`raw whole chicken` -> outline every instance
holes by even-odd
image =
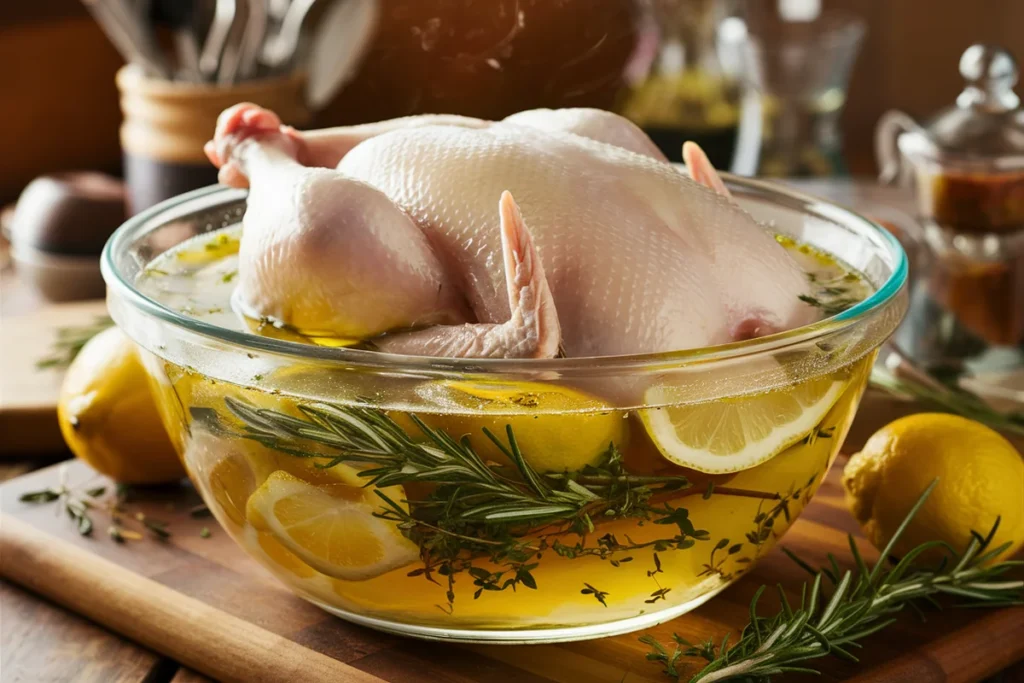
[[[805,274],[770,234],[731,200],[722,181],[698,147],[689,143],[683,151],[692,179],[671,166],[638,127],[613,113],[588,109],[526,111],[496,122],[446,115],[417,116],[359,126],[302,132],[283,126],[275,114],[251,104],[240,104],[223,112],[206,154],[220,169],[220,182],[250,189],[240,254],[238,301],[249,315],[273,317],[307,333],[373,340],[381,351],[431,356],[536,358],[600,356],[668,351],[714,345],[768,334],[811,322],[815,312],[798,298],[808,290]]]

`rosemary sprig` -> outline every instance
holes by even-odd
[[[78,533],[84,536],[91,536],[94,526],[90,511],[97,507],[96,499],[104,494],[106,490],[104,487],[95,487],[79,493],[66,484],[66,470],[61,469],[59,483],[55,486],[22,494],[19,498],[21,502],[33,504],[46,504],[56,502],[60,508],[67,514],[74,524]]]
[[[414,415],[410,416],[426,440],[415,440],[381,410],[319,403],[298,406],[305,420],[267,409],[261,409],[231,398],[225,398],[229,410],[244,423],[243,436],[272,449],[297,457],[319,459],[317,467],[329,468],[342,463],[366,467],[358,473],[378,488],[417,482],[449,487],[459,496],[436,495],[415,503],[416,513],[413,523],[444,520],[473,523],[543,526],[548,523],[571,521],[576,528],[593,530],[592,515],[595,511],[607,517],[620,517],[648,511],[647,503],[654,494],[685,489],[691,485],[684,476],[640,477],[626,473],[621,466],[621,456],[611,444],[601,467],[588,467],[578,473],[540,475],[529,464],[519,448],[511,427],[506,430],[507,441],[502,441],[485,428],[483,432],[515,466],[512,472],[508,466],[486,461],[475,450],[468,435],[457,441],[442,430],[432,429]],[[395,517],[400,509],[378,491],[386,506],[382,517]],[[312,443],[337,449],[331,456],[309,447]]]
[[[639,639],[652,648],[646,657],[663,665],[665,674],[682,681],[682,663],[695,659],[707,663],[688,679],[691,683],[733,680],[769,681],[772,676],[790,672],[821,673],[798,664],[829,655],[857,661],[851,650],[860,647],[860,640],[894,622],[893,614],[922,600],[934,605],[936,596],[947,595],[960,599],[965,606],[1000,606],[1024,604],[1024,581],[1000,579],[1010,569],[1024,565],[1023,561],[1006,561],[984,566],[1011,545],[989,548],[1000,523],[999,519],[985,537],[975,532],[966,549],[959,553],[941,541],[926,542],[910,551],[891,567],[886,564],[896,543],[934,488],[937,479],[925,490],[870,570],[860,555],[852,536],[848,538],[856,569],[841,574],[834,557],[829,556],[830,567],[816,571],[793,554],[784,550],[797,564],[815,576],[812,584],[803,586],[799,608],[791,608],[782,587],[778,588],[782,609],[771,618],[757,615],[757,604],[766,587],[759,587],[750,605],[750,622],[743,630],[738,642],[730,646],[728,634],[719,645],[710,640],[695,645],[675,634],[672,652],[648,634]],[[913,563],[925,550],[941,547],[948,555],[937,567],[920,567]],[[825,596],[822,586],[824,578],[833,584],[830,598]]]
[[[40,359],[37,363],[37,367],[41,369],[50,368],[63,368],[69,365],[88,341],[114,324],[111,318],[107,316],[99,316],[89,325],[61,328],[57,331],[57,335],[50,355]]]
[[[299,405],[300,418],[226,397],[227,408],[243,425],[234,435],[260,442],[263,446],[298,458],[315,458],[316,467],[355,466],[382,501],[377,516],[392,521],[420,547],[423,566],[408,573],[436,583],[446,582],[448,604],[439,608],[448,613],[453,609],[456,576],[466,572],[473,581],[476,599],[488,591],[537,587],[531,571],[548,550],[568,559],[590,557],[610,561],[616,567],[631,560],[630,551],[649,547],[656,551],[683,550],[709,538],[708,532],[694,528],[686,509],[655,501],[664,494],[676,494],[691,486],[683,476],[638,476],[625,471],[619,450],[611,443],[599,464],[574,472],[538,474],[523,454],[509,425],[502,440],[485,428],[481,432],[509,460],[506,464],[491,462],[480,456],[467,435],[458,440],[410,415],[423,437],[414,438],[384,412],[376,408],[317,403]],[[666,526],[664,537],[640,543],[606,534],[591,543],[588,538],[599,522],[629,518]],[[432,484],[435,488],[423,497],[400,504],[380,489],[414,483]],[[195,416],[215,429],[233,430],[205,413]],[[762,492],[736,491],[723,494],[765,496]],[[608,594],[596,590],[589,594],[602,601]],[[486,563],[497,567],[497,571],[480,566]]]
[[[894,396],[920,401],[935,409],[960,415],[982,423],[999,431],[1024,437],[1024,413],[1017,412],[1005,413],[995,410],[974,393],[957,385],[936,380],[934,386],[914,378],[907,373],[898,374],[876,365],[872,370],[870,378],[871,386]]]

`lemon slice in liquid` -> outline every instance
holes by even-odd
[[[731,473],[747,469],[763,463],[804,438],[818,425],[848,386],[848,380],[830,375],[764,393],[695,404],[643,409],[639,413],[649,435],[665,458],[676,464],[706,473]],[[647,405],[672,404],[675,391],[672,386],[653,386],[644,394]]]

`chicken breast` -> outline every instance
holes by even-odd
[[[667,163],[647,137],[626,119],[599,110],[530,110],[496,123],[451,116],[427,116],[307,133],[281,127],[276,115],[245,103],[225,112],[207,149],[225,183],[251,187],[240,259],[240,298],[252,314],[271,316],[306,331],[378,339],[378,347],[391,352],[470,357],[550,357],[560,352],[575,357],[660,352],[714,345],[775,332],[811,322],[816,313],[799,299],[807,290],[807,277],[768,231],[734,203],[701,151],[692,145],[685,154],[696,182]]]

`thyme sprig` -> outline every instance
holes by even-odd
[[[61,467],[58,485],[24,493],[18,498],[21,502],[32,504],[45,504],[56,503],[59,509],[63,510],[73,522],[78,533],[84,536],[91,536],[95,528],[93,513],[100,512],[109,518],[107,533],[114,542],[122,543],[126,540],[140,540],[144,536],[125,523],[136,524],[139,530],[148,532],[157,539],[165,540],[171,536],[166,523],[138,513],[132,518],[128,517],[124,506],[127,501],[127,488],[119,484],[112,499],[103,499],[108,489],[104,486],[85,488],[68,486],[66,467]]]
[[[854,286],[860,282],[860,277],[851,272],[845,273],[835,276],[830,276],[823,273],[807,272],[806,274],[810,283],[815,286],[813,295],[801,294],[798,298],[805,303],[813,307],[821,309],[826,317],[834,316],[854,306],[862,301],[864,297],[859,295]]]
[[[742,630],[739,641],[730,646],[728,634],[719,645],[711,640],[694,645],[676,634],[672,652],[648,634],[639,639],[652,648],[646,658],[661,664],[667,675],[682,681],[684,663],[693,660],[706,662],[688,681],[707,683],[730,680],[769,681],[772,676],[789,672],[820,673],[799,663],[831,655],[857,662],[852,650],[861,647],[860,640],[894,623],[894,614],[921,601],[936,605],[935,597],[946,595],[959,599],[963,605],[993,607],[1024,604],[1024,581],[1000,578],[1014,567],[1024,566],[1023,561],[1007,561],[985,566],[1010,546],[1010,542],[990,549],[999,524],[998,518],[986,537],[974,532],[968,546],[960,553],[939,540],[918,545],[892,566],[887,565],[894,546],[935,487],[934,480],[914,505],[873,567],[869,568],[861,556],[851,534],[848,542],[857,568],[841,573],[835,558],[829,555],[830,567],[814,570],[804,561],[783,549],[797,564],[814,576],[813,582],[802,587],[800,606],[792,609],[781,586],[777,587],[782,609],[772,617],[758,616],[757,603],[767,587],[761,585],[750,602],[750,623]],[[923,553],[939,547],[947,554],[937,567],[921,567],[914,563]],[[822,587],[825,580],[832,584],[831,595],[827,597]]]
[[[114,324],[111,318],[107,316],[99,316],[91,324],[80,326],[59,328],[50,354],[36,362],[39,369],[68,367],[88,341]]]

